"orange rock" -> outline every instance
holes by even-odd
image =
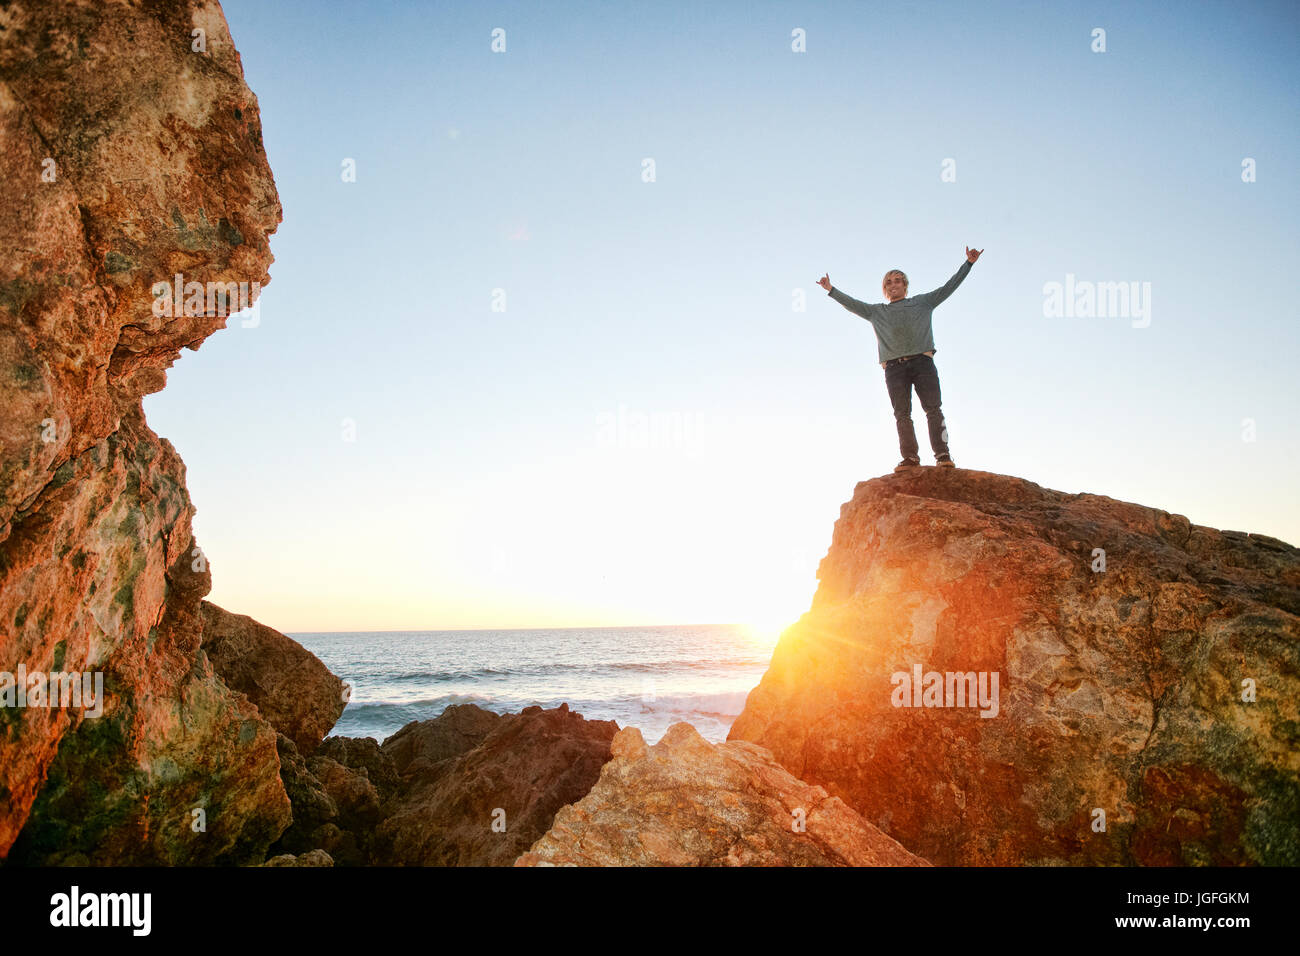
[[[761,743],[788,770],[839,795],[869,820],[935,864],[1300,864],[1300,759],[1293,729],[1300,724],[1300,550],[1274,538],[1193,525],[1185,517],[1097,495],[1060,493],[1018,478],[976,471],[923,469],[862,482],[841,510],[810,611],[783,633],[770,667],[731,729],[729,740]],[[894,706],[895,677],[914,672],[999,675],[1000,708],[989,718],[938,693],[939,706]],[[1247,678],[1259,688],[1254,703],[1242,700]]]
[[[734,866],[829,865],[927,865],[842,803],[782,770],[765,749],[748,743],[709,744],[687,723],[674,724],[659,743],[647,749],[637,728],[625,728],[614,737],[611,760],[605,764],[594,787],[581,800],[558,811],[551,829],[516,860],[515,866],[730,865]],[[672,812],[655,812],[671,796]]]
[[[194,348],[227,322],[226,314],[157,316],[153,288],[181,274],[187,282],[265,284],[281,208],[261,138],[259,112],[218,4],[181,0],[157,9],[84,0],[13,6],[0,45],[0,248],[0,455],[0,669],[102,673],[105,709],[98,718],[62,709],[0,709],[0,858],[30,863],[258,863],[289,820],[289,804],[279,777],[274,731],[248,700],[219,680],[200,648],[200,603],[212,583],[193,537],[184,466],[170,443],[154,434],[144,420],[141,397],[161,389],[181,347]],[[194,25],[206,30],[206,51],[194,52],[189,39]]]

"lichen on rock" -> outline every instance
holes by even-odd
[[[260,134],[259,115],[218,3],[190,0],[144,7],[79,0],[54,3],[8,3],[0,43],[0,277],[0,630],[0,670],[98,672],[104,681],[102,714],[64,708],[0,708],[0,858],[13,863],[233,863],[259,860],[290,821],[290,805],[279,776],[274,730],[252,701],[223,682],[203,653],[200,603],[212,584],[206,560],[194,539],[184,466],[171,445],[148,429],[140,399],[162,388],[181,347],[196,348],[228,319],[216,311],[155,313],[155,285],[171,282],[266,284],[281,209]],[[203,29],[206,43],[196,50],[194,29]]]

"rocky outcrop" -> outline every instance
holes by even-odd
[[[402,791],[385,807],[384,819],[375,836],[377,862],[401,865],[445,865],[502,866],[509,865],[549,828],[559,807],[580,799],[596,782],[618,728],[615,722],[586,720],[563,704],[548,711],[534,705],[515,715],[502,716],[475,747],[438,763],[422,763],[418,758],[407,765]]]
[[[335,863],[328,853],[322,850],[314,850],[301,855],[283,854],[274,857],[260,865],[267,867],[332,867]]]
[[[793,777],[763,748],[747,742],[708,743],[688,723],[676,723],[654,747],[648,747],[635,727],[620,731],[612,743],[613,759],[606,763],[594,788],[581,800],[560,810],[550,830],[516,861],[516,866],[563,865],[601,866],[648,865],[726,866],[919,866],[929,865],[861,818],[839,798]]]
[[[159,390],[181,347],[196,348],[269,281],[269,238],[282,216],[261,138],[258,112],[218,3],[186,0],[144,6],[83,0],[44,4],[15,0],[0,15],[0,251],[0,565],[0,671],[102,674],[102,713],[94,707],[0,707],[0,858],[29,863],[235,863],[259,860],[289,822],[289,804],[280,779],[274,731],[251,702],[219,679],[201,648],[201,602],[211,583],[205,559],[193,538],[184,468],[174,449],[145,424],[141,396]],[[228,282],[248,289],[241,302],[231,303]],[[181,300],[160,294],[180,276]]]
[[[23,835],[9,860],[27,863],[227,863],[259,858],[289,821],[289,804],[279,780],[274,731],[243,696],[232,692],[218,679],[200,648],[199,603],[210,582],[206,569],[195,570],[189,526],[192,508],[184,489],[184,469],[171,446],[150,432],[138,412],[130,412],[116,432],[54,483],[3,546],[4,574],[27,599],[14,610],[29,651],[18,654],[28,670],[102,673],[102,713],[31,707],[0,710],[8,722],[0,748],[0,769],[7,791],[3,818],[12,843],[20,827]]]
[[[1195,526],[1182,516],[1092,494],[1064,494],[1012,477],[965,470],[926,469],[862,482],[841,512],[810,611],[782,635],[766,674],[728,736],[766,746],[790,772],[837,795],[916,854],[940,864],[1298,864],[1300,853],[1300,550],[1271,537]],[[981,675],[988,706],[978,701]]]
[[[311,755],[338,719],[346,706],[345,685],[312,654],[291,638],[244,615],[234,614],[206,600],[201,603],[202,619],[202,647],[215,671],[229,687],[242,693],[257,706],[262,718],[271,724],[274,729],[290,738],[301,753]]]
[[[548,829],[559,807],[582,798],[596,781],[618,725],[607,721],[587,721],[563,704],[549,711],[533,705],[518,714],[499,715],[468,704],[449,707],[437,718],[409,724],[379,746],[373,739],[327,738],[313,757],[302,757],[288,738],[279,737],[283,782],[293,804],[293,822],[271,853],[301,854],[317,848],[327,851],[338,865],[509,865]]]
[[[380,746],[373,738],[329,737],[312,757],[304,758],[288,738],[279,738],[282,777],[293,807],[293,822],[270,852],[302,853],[315,847],[328,851],[339,865],[350,866],[391,863],[408,859],[403,849],[394,847],[396,836],[387,832],[378,840],[375,831],[391,814],[419,817],[420,810],[408,807],[409,794],[433,787],[452,768],[454,759],[476,748],[501,722],[513,719],[470,705],[452,705],[434,719],[407,724]],[[427,827],[459,827],[466,822],[444,816],[426,820]],[[406,819],[404,829],[420,825]]]
[[[374,786],[383,799],[387,799],[400,787],[401,778],[396,764],[388,751],[384,749],[372,738],[362,738],[330,737],[325,740],[316,753],[317,758],[330,760],[355,772],[363,773]]]
[[[289,738],[279,735],[278,740],[282,780],[292,804],[292,822],[269,853],[301,854],[316,849],[325,851],[341,866],[368,865],[372,860],[372,834],[382,817],[381,805],[394,794],[399,781],[391,761],[371,738],[360,739],[330,738],[314,756],[304,758]]]
[[[498,726],[503,716],[471,704],[448,706],[437,718],[408,724],[383,742],[382,752],[392,761],[397,772],[405,777],[430,779],[437,774],[437,767],[448,759],[459,756],[478,746]]]

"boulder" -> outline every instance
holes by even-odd
[[[409,723],[384,741],[381,748],[399,774],[406,776],[425,774],[436,765],[448,759],[466,753],[482,742],[501,720],[503,716],[471,704],[448,706],[437,718]]]
[[[838,798],[789,774],[766,749],[744,741],[709,744],[687,723],[675,723],[657,744],[648,748],[637,728],[622,729],[613,740],[612,759],[606,763],[594,788],[578,802],[560,809],[550,830],[516,861],[515,866],[568,865],[593,866],[920,866],[929,865],[870,824]]]
[[[536,706],[492,720],[462,709],[442,716],[455,731],[403,728],[399,735],[425,741],[420,749],[389,738],[383,747],[408,757],[402,790],[384,806],[384,819],[375,834],[375,861],[382,864],[415,865],[504,866],[509,865],[550,827],[557,809],[586,795],[610,756],[610,744],[618,728],[613,721],[588,721],[562,704],[548,711]],[[493,728],[473,748],[437,761],[431,759],[448,751],[435,741],[466,740],[473,735],[463,728],[490,724]]]
[[[337,721],[346,706],[345,685],[314,655],[289,637],[242,614],[234,614],[204,599],[201,603],[202,619],[202,646],[214,670],[229,687],[244,694],[278,733],[288,735],[302,755],[311,755]]]
[[[933,863],[968,865],[1297,865],[1300,854],[1300,550],[1272,537],[1194,525],[1184,516],[1097,495],[1058,492],[1015,477],[961,469],[921,469],[861,482],[840,512],[810,611],[782,634],[769,668],[730,731],[729,740],[762,744],[791,773],[840,797],[876,826]]]

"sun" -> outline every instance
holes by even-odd
[[[782,632],[795,622],[789,614],[783,615],[773,614],[753,617],[740,623],[749,640],[756,646],[769,650],[775,646]]]

